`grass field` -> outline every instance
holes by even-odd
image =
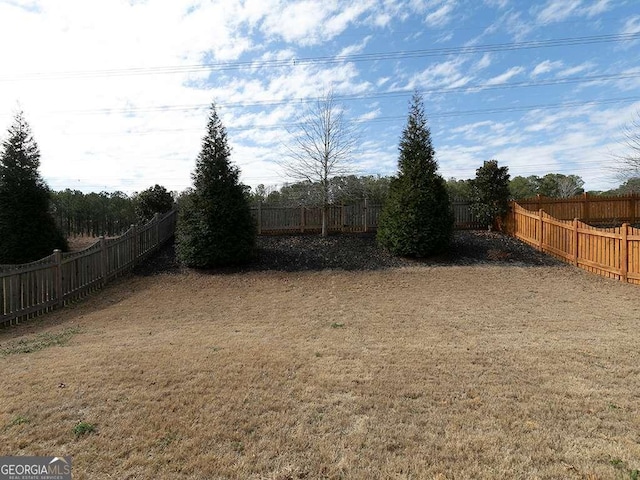
[[[72,455],[74,479],[237,479],[422,479],[519,478],[632,479],[640,477],[640,288],[596,277],[570,267],[475,266],[420,267],[368,272],[271,272],[212,275],[194,273],[125,278],[81,303],[14,328],[0,330],[0,455]]]

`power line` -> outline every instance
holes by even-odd
[[[640,72],[632,72],[628,73],[604,74],[534,81],[515,82],[495,84],[489,83],[450,87],[428,88],[419,91],[423,94],[474,93],[478,91],[538,87],[583,83],[591,83],[638,78],[640,77]],[[67,110],[50,112],[52,114],[80,114],[84,115],[122,113],[151,113],[156,112],[195,111],[209,108],[211,104],[193,104],[189,105],[163,105],[143,107],[111,108],[80,110]],[[294,98],[286,100],[268,100],[256,102],[223,102],[216,105],[220,108],[242,108],[276,106],[311,103],[317,101],[317,97],[310,98]],[[405,97],[413,91],[403,90],[382,92],[363,94],[337,95],[333,97],[338,101],[346,101],[380,99]]]
[[[398,51],[343,55],[293,58],[276,60],[240,61],[152,67],[139,67],[115,69],[53,72],[33,72],[15,76],[0,77],[1,82],[14,81],[62,79],[149,75],[179,74],[235,70],[295,67],[299,65],[325,65],[349,62],[366,62],[407,59],[455,55],[461,55],[531,49],[579,46],[606,43],[631,41],[640,39],[640,32],[627,33],[528,41],[438,48],[404,51]]]
[[[640,96],[632,96],[595,100],[588,100],[565,102],[558,102],[546,104],[536,104],[468,110],[454,110],[429,114],[427,118],[443,118],[515,112],[526,111],[572,108],[591,105],[605,105],[640,101]],[[107,133],[103,132],[83,132],[82,135],[112,135],[116,136],[165,134],[202,131],[202,128],[178,128],[174,129],[152,129],[136,131]],[[226,128],[227,131],[270,130],[286,129],[296,127],[297,123],[278,123],[280,124],[232,126]],[[358,124],[381,123],[402,120],[406,119],[406,115],[401,116],[385,116],[353,121]]]

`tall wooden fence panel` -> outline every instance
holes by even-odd
[[[594,196],[586,194],[570,198],[553,198],[539,197],[517,200],[518,204],[524,208],[533,211],[543,210],[557,219],[570,220],[577,218],[586,223],[593,224],[611,224],[627,222],[634,225],[640,218],[640,196],[636,194],[621,196]]]
[[[157,215],[148,223],[140,227],[133,226],[120,237],[106,239],[102,237],[94,244],[79,252],[63,253],[57,249],[52,255],[28,264],[14,265],[0,265],[0,325],[10,325],[74,301],[103,286],[110,280],[130,270],[139,262],[148,256],[174,235],[177,215],[175,210],[162,216]]]
[[[517,204],[512,204],[512,217],[507,227],[511,234],[538,249],[553,255],[560,259],[573,264],[588,271],[602,276],[640,285],[640,230],[625,223],[621,227],[605,228],[598,228],[587,224],[577,219],[569,220],[560,220],[541,210],[534,212],[526,209]]]
[[[257,224],[259,234],[317,233],[321,231],[322,223],[322,207],[311,207],[303,206],[291,207],[273,206],[265,204],[259,204],[251,209]],[[330,205],[327,210],[327,227],[329,232],[348,232],[352,233],[376,231],[380,214],[382,210],[382,205],[376,204],[369,204],[365,201],[360,203],[345,205]],[[453,201],[452,205],[456,221],[455,228],[460,229],[475,229],[483,227],[471,213],[469,201]]]

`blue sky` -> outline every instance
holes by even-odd
[[[286,129],[312,99],[330,88],[360,132],[360,144],[353,158],[355,173],[389,175],[396,171],[397,147],[414,89],[422,93],[442,176],[470,179],[484,160],[496,159],[515,175],[580,174],[589,189],[609,189],[619,184],[612,169],[612,155],[619,152],[623,126],[631,122],[640,109],[640,0],[333,0],[317,1],[247,0],[243,1],[163,0],[95,1],[79,0],[0,0],[0,139],[4,137],[16,111],[23,109],[42,151],[41,173],[52,189],[134,192],[158,183],[178,192],[189,186],[211,102],[216,101],[232,147],[232,160],[240,167],[244,184],[278,186],[288,181],[277,165],[291,137]]]

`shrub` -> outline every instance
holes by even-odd
[[[510,196],[508,167],[498,167],[498,163],[495,159],[490,161],[484,162],[483,166],[477,169],[475,179],[471,179],[472,202],[470,208],[473,215],[486,227],[490,229],[495,223],[500,221],[505,216],[508,211],[508,204]]]
[[[377,240],[380,245],[396,255],[404,256],[423,257],[445,252],[449,247],[453,231],[454,219],[446,183],[437,172],[437,163],[425,115],[421,96],[415,94],[411,102],[407,125],[404,129],[399,148],[398,175],[392,180],[387,201],[381,213],[378,227]]]
[[[215,105],[212,105],[207,130],[207,135],[203,138],[202,149],[197,159],[194,175],[194,189],[181,197],[176,237],[176,251],[179,258],[186,266],[204,268],[241,264],[251,260],[255,252],[256,238],[256,227],[245,192],[245,187],[239,183],[239,169],[230,162],[230,150],[227,144],[226,132],[217,114]]]

